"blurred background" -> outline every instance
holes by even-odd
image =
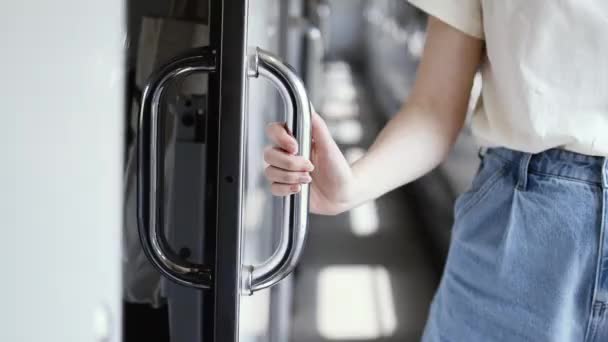
[[[110,0],[93,4],[72,0],[56,0],[52,5],[26,0],[0,6],[0,36],[12,53],[2,56],[5,73],[1,89],[4,110],[20,115],[2,115],[1,138],[17,142],[19,153],[8,142],[0,145],[13,168],[0,169],[3,197],[1,215],[15,228],[0,259],[15,281],[5,283],[7,296],[0,341],[50,341],[65,342],[122,341],[196,342],[205,341],[282,342],[419,341],[431,301],[439,283],[449,244],[453,201],[470,183],[478,164],[478,151],[466,127],[446,162],[419,180],[343,214],[331,217],[310,215],[304,252],[294,272],[276,285],[248,296],[242,292],[244,265],[257,265],[272,256],[282,236],[284,202],[271,196],[264,175],[263,150],[266,145],[265,128],[269,122],[284,121],[288,108],[272,82],[248,73],[244,62],[256,46],[277,55],[303,81],[312,105],[327,122],[336,141],[351,162],[362,156],[383,126],[407,100],[424,46],[427,17],[404,0],[260,0],[238,1],[202,0]],[[174,258],[185,264],[210,264],[214,285],[202,290],[171,282],[151,264],[140,240],[142,206],[137,144],[148,117],[139,115],[148,80],[168,62],[193,47],[210,46],[206,53],[214,68],[171,82],[160,101],[157,141],[160,181],[159,225]],[[481,85],[476,80],[471,101],[473,108]],[[395,156],[408,164],[409,155]],[[64,20],[67,7],[74,18]]]
[[[423,330],[429,306],[440,278],[449,243],[453,200],[469,184],[477,166],[477,150],[466,128],[449,159],[434,172],[377,200],[335,217],[311,216],[305,253],[295,273],[274,288],[240,299],[240,341],[418,341]],[[401,107],[412,86],[425,41],[426,15],[402,0],[250,0],[247,28],[247,45],[261,47],[276,54],[292,66],[304,81],[314,107],[328,123],[334,137],[349,160],[353,161],[363,155],[381,128]],[[190,46],[205,45],[208,32],[208,13],[203,1],[129,0],[129,66],[134,109],[146,75],[154,66]],[[277,240],[276,223],[281,204],[270,195],[263,174],[262,150],[265,145],[264,128],[267,123],[282,120],[283,105],[277,92],[266,81],[252,80],[248,84],[249,99],[246,105],[248,119],[244,219],[244,259],[246,263],[261,262],[272,253]],[[198,206],[203,197],[193,191],[192,182],[201,168],[201,145],[194,141],[192,113],[205,110],[205,79],[181,85],[167,102],[169,140],[177,140],[166,145],[168,178],[166,188],[172,194],[166,204],[172,213],[167,226],[187,226],[200,220]],[[125,298],[125,341],[142,341],[143,335],[156,338],[165,333],[164,341],[190,341],[200,338],[198,325],[204,315],[191,304],[197,297],[197,291],[159,281],[160,290],[156,290],[153,277],[145,277],[127,284],[134,288]],[[197,256],[197,232],[171,231],[175,249]],[[135,131],[136,109],[128,119],[131,138]],[[148,289],[138,289],[143,278]],[[397,156],[407,164],[409,157]],[[126,229],[135,229],[135,220]]]

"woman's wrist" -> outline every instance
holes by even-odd
[[[356,207],[374,198],[370,191],[370,182],[367,180],[359,162],[356,162],[351,165],[351,176],[345,191],[344,211],[347,211]]]

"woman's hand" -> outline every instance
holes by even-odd
[[[264,172],[271,185],[271,192],[277,196],[286,196],[300,191],[302,184],[311,183],[310,192],[310,205],[312,213],[327,215],[334,215],[349,209],[354,200],[355,184],[354,177],[350,166],[334,141],[323,119],[317,114],[313,112],[312,123],[312,142],[311,161],[296,155],[298,151],[298,144],[294,138],[281,123],[270,124],[267,129],[267,134],[274,145],[266,148],[264,158],[269,165]]]
[[[383,129],[365,155],[350,167],[330,135],[326,125],[317,114],[313,114],[313,133],[312,163],[296,155],[298,147],[296,141],[281,124],[271,124],[268,129],[268,135],[276,146],[266,149],[265,159],[269,166],[266,171],[267,178],[271,181],[273,195],[285,196],[299,191],[301,184],[311,182],[311,211],[321,214],[337,214],[372,199],[420,177],[436,167],[446,156],[463,126],[475,73],[481,63],[483,54],[483,41],[462,32],[431,16],[429,21],[424,51],[413,89],[401,111],[395,115]]]

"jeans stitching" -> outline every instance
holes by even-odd
[[[602,179],[602,186],[606,188],[608,188],[608,158],[607,156],[604,160],[602,167],[601,177]]]
[[[600,324],[602,322],[605,320],[604,316],[606,309],[606,303],[602,302],[596,302],[592,308],[592,316],[590,320],[592,326],[588,336],[585,340],[589,342],[592,342],[596,340]]]
[[[560,175],[546,173],[534,170],[535,169],[530,169],[530,174],[531,174],[548,178],[555,178],[576,183],[584,184],[585,185],[589,185],[597,188],[601,188],[601,183],[594,182],[576,178]]]
[[[461,219],[465,217],[475,205],[488,195],[491,191],[496,185],[502,176],[506,173],[509,168],[510,164],[505,164],[497,171],[488,178],[479,188],[476,192],[471,194],[471,198],[466,202],[458,212],[458,218]]]
[[[512,160],[500,155],[500,154],[491,153],[489,154],[484,154],[484,158],[493,157],[495,157],[513,166],[514,165],[519,165],[516,161]]]
[[[593,342],[597,336],[597,331],[598,326],[595,321],[596,320],[595,317],[592,317],[590,321],[591,323],[590,331],[589,332],[589,336],[584,341]]]
[[[524,154],[519,161],[518,170],[518,178],[516,188],[521,191],[526,191],[528,186],[528,181],[530,165],[531,160],[532,156],[531,154]]]
[[[606,305],[606,303],[602,303],[596,302],[597,295],[599,291],[600,281],[602,273],[602,267],[604,244],[604,239],[606,224],[606,212],[607,206],[606,199],[608,196],[608,190],[604,189],[602,192],[602,211],[600,216],[601,220],[600,232],[598,246],[598,253],[596,265],[596,271],[591,302],[591,310],[588,321],[585,341],[591,342],[595,338],[597,327],[596,317],[600,317],[602,316],[596,315],[597,305],[602,305],[602,307]]]
[[[575,182],[596,186],[600,188],[602,187],[602,180],[595,182],[578,178],[566,176],[562,175],[543,172],[536,169],[531,165],[528,168],[530,174],[540,175],[550,177],[554,177]],[[511,166],[519,168],[520,166],[519,161],[512,160],[498,154],[488,154],[484,156],[486,158],[490,156],[495,157],[501,160],[510,164]],[[603,170],[602,173],[603,173],[602,177],[605,177],[606,186],[608,186],[608,171]],[[608,170],[608,158],[607,160],[605,169]]]

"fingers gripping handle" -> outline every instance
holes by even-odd
[[[161,147],[162,141],[162,123],[160,107],[164,92],[169,84],[176,79],[195,73],[216,72],[215,54],[208,48],[198,48],[189,51],[185,54],[174,59],[153,73],[144,89],[139,119],[137,149],[138,157],[137,192],[138,222],[140,238],[144,252],[153,265],[168,279],[182,285],[204,289],[211,288],[213,284],[212,266],[189,263],[179,258],[171,249],[163,234],[163,176],[164,155]],[[303,184],[300,193],[284,198],[284,209],[279,246],[272,256],[261,265],[243,266],[242,279],[244,292],[251,294],[256,291],[273,286],[293,271],[301,256],[307,232],[309,185]],[[261,76],[268,79],[276,86],[287,105],[286,118],[286,125],[299,144],[299,155],[310,160],[311,142],[311,106],[304,85],[292,69],[271,54],[257,48],[248,58],[248,76],[255,78]]]
[[[309,184],[303,184],[299,193],[284,197],[283,215],[280,240],[277,248],[270,258],[261,264],[244,266],[242,274],[242,285],[244,293],[251,294],[259,290],[273,286],[290,274],[295,268],[301,257],[307,233],[309,197]],[[267,79],[276,87],[286,104],[286,127],[294,136],[299,146],[298,155],[310,160],[311,146],[311,105],[304,84],[290,67],[282,62],[275,56],[261,49],[257,48],[248,55],[248,76],[254,78],[261,76]]]

